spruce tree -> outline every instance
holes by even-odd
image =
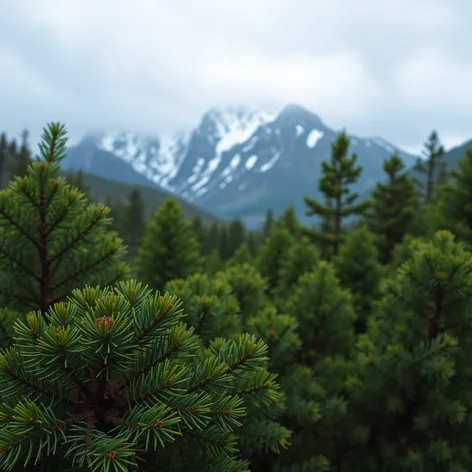
[[[87,288],[74,291],[71,298],[50,308],[45,321],[39,312],[31,312],[24,322],[15,322],[15,345],[0,353],[0,467],[4,470],[25,467],[46,472],[54,470],[131,471],[180,470],[230,472],[247,471],[247,457],[265,449],[277,453],[287,445],[291,433],[277,422],[281,394],[274,375],[267,371],[267,346],[252,336],[239,334],[234,340],[216,338],[204,349],[194,329],[185,326],[180,302],[175,296],[156,294],[133,280],[113,288]]]
[[[273,212],[270,208],[266,213],[264,222],[263,227],[263,231],[262,231],[264,240],[270,233],[274,222],[274,217]]]
[[[9,175],[9,153],[7,135],[3,132],[0,136],[0,190],[4,188],[7,184],[8,179]]]
[[[262,275],[267,278],[269,291],[270,290],[274,289],[278,284],[280,273],[280,269],[282,262],[286,257],[289,249],[293,243],[293,239],[288,230],[283,220],[277,220],[274,224],[270,233],[265,239],[259,250],[257,267]]]
[[[196,237],[202,252],[202,254],[207,254],[205,251],[205,247],[207,235],[207,229],[204,224],[201,215],[197,215],[191,220],[192,230],[193,233]]]
[[[125,240],[128,246],[130,259],[136,256],[140,244],[145,222],[145,212],[144,203],[142,199],[140,188],[135,187],[131,191],[126,202],[124,220],[125,228]]]
[[[300,225],[297,218],[296,213],[295,207],[293,205],[289,205],[284,211],[280,219],[284,221],[287,228],[289,232],[293,237],[298,238],[300,230]]]
[[[356,331],[359,333],[365,331],[366,321],[371,312],[372,306],[379,292],[380,283],[384,272],[382,267],[378,261],[378,251],[376,245],[376,239],[366,226],[363,226],[350,232],[341,246],[338,254],[333,260],[340,281],[342,286],[350,291],[352,295],[352,301],[356,316]]]
[[[369,326],[369,331],[359,342],[358,374],[351,379],[351,404],[360,424],[364,424],[367,432],[363,447],[359,443],[346,460],[346,466],[355,464],[354,472],[395,471],[412,471],[447,472],[472,470],[470,439],[472,432],[470,350],[472,343],[472,330],[470,310],[472,295],[472,255],[446,231],[441,231],[430,241],[420,245],[414,250],[410,259],[397,273],[396,277],[383,286],[383,297]]]
[[[229,267],[241,264],[246,264],[244,263],[251,264],[255,262],[251,254],[247,243],[242,243],[236,251],[231,258],[227,261],[226,266]]]
[[[447,227],[455,233],[458,238],[472,248],[472,148],[467,149],[464,159],[458,159],[458,168],[451,171],[450,177],[450,182],[443,187],[438,204],[441,220]]]
[[[146,222],[136,260],[136,268],[137,278],[154,289],[162,291],[166,283],[171,280],[183,278],[196,272],[200,269],[202,262],[197,239],[192,232],[191,223],[185,219],[181,206],[172,198],[168,198],[154,213],[150,219]]]
[[[378,183],[372,193],[371,207],[367,217],[369,228],[376,234],[379,251],[379,259],[384,265],[390,261],[393,249],[402,239],[412,226],[417,208],[417,195],[413,181],[406,173],[402,173],[405,167],[403,162],[397,154],[384,161],[383,168],[389,179],[386,183]]]
[[[321,165],[322,169],[322,176],[319,182],[319,191],[323,194],[327,204],[323,205],[314,199],[309,197],[304,198],[307,207],[306,216],[318,215],[322,220],[328,220],[330,227],[332,224],[332,231],[309,230],[309,232],[314,239],[330,247],[332,255],[336,255],[344,236],[343,227],[343,219],[347,217],[361,214],[369,207],[369,202],[354,203],[358,198],[358,194],[351,192],[350,185],[356,183],[362,172],[362,166],[357,165],[358,156],[354,153],[348,158],[348,152],[350,141],[346,133],[342,131],[332,145],[331,158],[329,162],[323,161]]]
[[[228,256],[232,257],[238,249],[246,240],[246,229],[243,222],[238,219],[231,221],[228,227]]]
[[[19,151],[17,152],[13,162],[12,174],[19,177],[23,177],[27,174],[27,170],[31,159],[31,152],[28,146],[28,139],[29,133],[25,130],[22,134],[22,139]]]
[[[435,197],[436,187],[441,178],[444,174],[445,170],[445,163],[443,162],[443,158],[445,151],[441,143],[437,132],[433,130],[424,145],[424,150],[422,151],[424,159],[419,159],[416,164],[415,169],[418,173],[424,175],[425,182],[417,181],[417,185],[424,191],[424,200],[425,204],[431,203]]]
[[[114,283],[127,275],[128,267],[122,261],[125,251],[121,240],[113,233],[108,231],[110,221],[108,217],[109,209],[103,205],[89,205],[84,195],[68,184],[64,178],[59,177],[60,161],[65,157],[66,133],[64,125],[52,123],[45,128],[40,145],[40,157],[29,165],[26,177],[16,177],[7,189],[0,191],[0,306],[21,312],[26,312],[35,309],[45,312],[50,305],[64,299],[75,288],[80,288],[89,283],[106,285]]]
[[[279,308],[285,311],[291,309],[287,305],[289,298],[288,296],[294,288],[301,276],[305,273],[314,271],[317,264],[320,260],[320,255],[315,245],[307,237],[303,237],[289,247],[285,258],[282,259],[279,270],[279,275],[277,285],[274,290],[274,297]]]

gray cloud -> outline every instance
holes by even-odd
[[[220,104],[256,104],[268,106],[297,102],[319,114],[329,126],[361,135],[379,135],[409,149],[418,149],[431,129],[437,128],[446,145],[451,146],[471,138],[472,102],[472,31],[466,21],[472,17],[472,3],[468,0],[402,0],[379,2],[375,0],[147,0],[66,0],[16,0],[0,4],[0,129],[16,135],[25,127],[32,131],[32,139],[37,140],[45,123],[51,120],[64,120],[72,138],[78,138],[87,131],[125,129],[146,132],[167,133],[179,128],[193,127],[208,107]]]

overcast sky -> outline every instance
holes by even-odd
[[[36,141],[44,125],[51,120],[65,122],[71,138],[75,140],[90,130],[127,130],[160,134],[196,126],[201,116],[209,107],[226,104],[268,106],[295,102],[317,113],[328,126],[362,136],[380,136],[408,150],[418,151],[431,129],[436,128],[447,148],[472,138],[472,0],[78,0],[0,0],[0,129],[16,136],[26,127]]]

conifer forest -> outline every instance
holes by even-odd
[[[119,472],[471,472],[472,463],[472,149],[467,149],[454,170],[446,169],[442,161],[444,150],[435,131],[425,142],[425,158],[418,163],[414,180],[397,154],[384,161],[385,179],[365,198],[351,190],[363,171],[346,132],[338,133],[329,158],[321,163],[322,178],[312,186],[323,198],[305,197],[306,215],[314,217],[312,226],[302,225],[291,205],[281,215],[268,211],[261,230],[248,229],[241,220],[205,222],[199,215],[188,220],[176,199],[170,197],[147,218],[139,186],[120,201],[99,201],[87,186],[81,172],[61,172],[61,162],[68,150],[65,124],[49,123],[45,128],[37,153],[28,146],[26,133],[20,144],[4,135],[0,137],[0,471]]]

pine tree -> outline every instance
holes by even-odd
[[[65,176],[70,185],[77,188],[80,192],[84,193],[90,200],[92,197],[91,188],[86,184],[83,171],[81,169],[67,172]]]
[[[354,203],[358,197],[358,193],[351,193],[349,186],[357,181],[362,172],[362,166],[356,165],[358,157],[355,153],[349,158],[347,155],[350,141],[346,133],[342,131],[332,145],[331,158],[329,162],[323,161],[321,165],[323,175],[319,182],[319,189],[329,204],[323,205],[313,198],[305,197],[305,203],[308,208],[306,212],[307,216],[318,215],[322,220],[326,219],[333,225],[332,232],[314,230],[310,231],[312,237],[331,248],[331,254],[336,255],[344,236],[342,223],[345,217],[362,214],[369,207],[369,202]]]
[[[15,322],[16,341],[14,346],[0,353],[0,380],[2,400],[0,407],[0,468],[11,471],[14,466],[30,466],[42,471],[55,470],[131,471],[178,470],[232,472],[248,470],[245,457],[266,449],[277,453],[287,445],[290,433],[278,423],[280,391],[274,375],[267,371],[267,345],[248,335],[239,335],[233,340],[217,338],[204,349],[194,331],[183,324],[180,302],[175,296],[154,294],[133,280],[112,289],[87,288],[75,291],[67,303],[57,304],[48,311],[46,322],[38,312],[30,312],[25,322]]]
[[[424,191],[425,204],[431,203],[435,197],[436,186],[443,176],[445,171],[445,164],[442,160],[445,152],[444,147],[442,146],[437,132],[433,130],[424,145],[424,149],[422,152],[424,156],[424,160],[420,159],[416,162],[415,170],[419,173],[424,175],[425,183],[417,181],[418,186]]]
[[[383,167],[388,177],[387,183],[378,183],[372,193],[372,204],[367,219],[369,227],[377,236],[379,252],[379,259],[384,265],[390,261],[393,249],[402,239],[412,226],[417,208],[417,196],[413,180],[405,173],[401,173],[405,168],[404,164],[398,155],[395,155],[384,161]]]
[[[443,187],[439,200],[438,205],[442,221],[446,224],[448,229],[452,230],[460,240],[466,243],[472,248],[472,148],[467,149],[464,159],[458,159],[458,169],[451,170],[451,177],[450,182]]]
[[[5,133],[0,134],[0,189],[3,189],[7,184],[9,176],[9,158],[10,156],[9,151],[9,147],[7,137]]]
[[[27,170],[29,165],[31,161],[31,153],[28,146],[28,139],[29,133],[25,130],[22,134],[22,140],[19,151],[16,154],[13,164],[13,175],[16,176],[23,177],[27,175]]]
[[[285,210],[280,218],[280,219],[284,221],[287,228],[290,234],[296,239],[299,235],[300,229],[300,225],[297,218],[296,213],[295,207],[293,205],[289,205]]]
[[[232,257],[238,249],[246,240],[246,229],[243,222],[238,219],[231,221],[228,227],[228,256]]]
[[[284,222],[280,220],[275,222],[270,233],[265,239],[259,250],[257,267],[262,275],[267,278],[269,291],[270,290],[274,289],[278,284],[280,273],[280,269],[282,262],[286,257],[289,249],[293,243],[293,239],[290,234]]]
[[[289,249],[285,258],[282,259],[279,271],[278,283],[274,291],[274,297],[277,301],[277,306],[284,311],[289,311],[291,306],[287,306],[289,295],[294,288],[301,276],[305,273],[313,271],[320,260],[320,256],[319,252],[312,242],[307,237],[302,237],[300,240],[295,242]]]
[[[128,197],[128,201],[126,202],[124,219],[125,227],[125,240],[129,248],[129,256],[134,259],[137,254],[145,224],[145,212],[144,203],[142,199],[140,188],[135,187],[131,191]]]
[[[273,212],[270,208],[266,213],[263,228],[263,238],[265,239],[270,233],[271,232],[274,221],[274,217]]]
[[[60,161],[65,157],[66,135],[64,125],[52,123],[45,128],[40,147],[41,156],[31,164],[25,177],[17,177],[8,188],[0,192],[0,306],[21,312],[37,309],[45,312],[51,304],[61,301],[70,294],[72,289],[82,287],[86,284],[112,284],[124,277],[129,269],[122,261],[125,251],[121,241],[114,233],[108,232],[109,218],[109,209],[102,205],[89,205],[84,195],[69,185],[64,178],[59,177]]]
[[[247,243],[242,243],[236,251],[231,258],[227,261],[226,266],[229,267],[233,266],[247,263],[248,264],[253,264],[254,260],[251,254]]]
[[[370,472],[385,470],[447,472],[472,470],[472,457],[470,451],[470,438],[472,433],[470,351],[472,340],[472,327],[470,321],[470,301],[472,297],[472,255],[445,230],[437,233],[432,241],[420,245],[414,250],[410,259],[398,272],[395,278],[383,286],[383,296],[367,333],[359,342],[358,374],[351,379],[351,403],[359,422],[365,425],[367,433],[363,448],[359,443],[345,463],[356,464],[354,471]]]
[[[356,315],[356,329],[357,333],[365,331],[366,321],[371,312],[372,306],[379,292],[380,283],[384,272],[382,267],[378,261],[378,252],[374,235],[368,230],[366,226],[363,226],[350,232],[341,246],[338,255],[332,260],[336,268],[337,274],[342,286],[351,292],[353,305]]]
[[[342,470],[336,468],[337,463],[345,454],[345,440],[351,433],[351,424],[348,409],[346,383],[352,371],[352,365],[348,360],[353,356],[355,345],[354,323],[355,317],[350,293],[342,288],[338,279],[333,265],[322,260],[314,270],[301,276],[290,296],[290,305],[299,325],[297,330],[301,343],[301,348],[298,352],[299,365],[291,365],[286,373],[279,378],[286,396],[287,411],[283,420],[284,424],[294,431],[292,438],[292,446],[281,457],[281,471],[288,472],[320,471]]]
[[[207,235],[208,231],[204,224],[201,216],[198,215],[191,219],[192,231],[196,237],[200,247],[203,254],[207,254],[205,251],[205,247]]]
[[[162,291],[166,283],[171,280],[183,278],[196,272],[200,269],[202,262],[196,237],[192,233],[191,223],[184,219],[183,209],[173,198],[169,198],[158,208],[147,222],[144,229],[136,261],[136,271],[138,279],[142,281],[154,289]]]

